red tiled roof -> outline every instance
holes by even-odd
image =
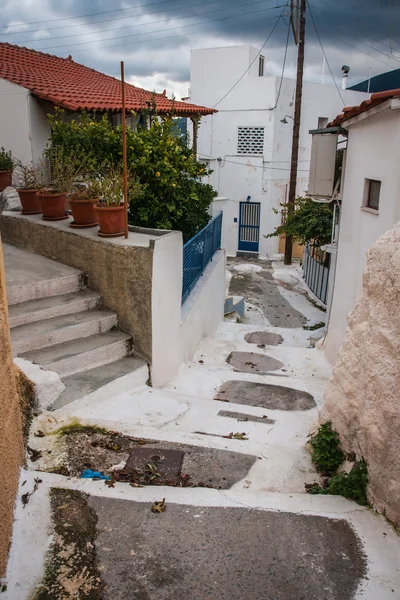
[[[5,43],[0,43],[0,78],[29,89],[36,96],[49,101],[56,105],[75,111],[80,110],[121,112],[121,81],[75,62],[69,57],[68,59]],[[173,111],[178,115],[190,116],[200,114],[206,115],[217,111],[213,109],[168,99],[165,94],[157,94],[125,83],[126,106],[127,110],[139,111],[155,101],[158,113],[163,114]]]
[[[393,89],[395,90],[390,90],[373,93],[369,99],[364,101],[359,105],[344,108],[342,113],[341,113],[332,121],[327,125],[330,127],[338,126],[350,119],[362,113],[367,111],[391,98],[400,97],[400,89]]]

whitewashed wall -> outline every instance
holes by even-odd
[[[37,161],[39,160],[50,136],[50,128],[45,111],[41,103],[25,88],[0,79],[0,145],[12,151],[14,157],[24,162]]]
[[[239,202],[250,196],[252,201],[261,202],[260,227],[260,256],[274,255],[278,250],[279,241],[277,237],[265,239],[264,235],[272,232],[280,223],[281,216],[275,212],[287,201],[293,121],[295,80],[283,79],[279,98],[280,77],[270,76],[258,77],[258,57],[247,73],[228,95],[216,107],[218,113],[202,118],[199,130],[198,149],[200,159],[210,158],[210,168],[214,171],[207,180],[216,190],[219,196],[228,198],[235,203],[237,216],[239,212]],[[257,49],[248,45],[231,47],[194,50],[191,54],[191,102],[213,107],[235,84],[257,54]],[[308,130],[318,128],[318,117],[334,118],[344,107],[335,87],[305,82],[299,152],[298,195],[307,190],[311,140]],[[249,155],[237,154],[237,128],[242,125],[264,126],[264,155]],[[341,93],[347,105],[358,104],[369,95],[347,90]],[[233,239],[230,209],[224,221],[223,238]],[[236,253],[238,238],[236,235],[235,249],[230,245],[228,253]],[[265,74],[269,73],[268,54],[265,58]],[[287,125],[280,122],[288,114]]]
[[[180,341],[182,362],[187,362],[191,360],[201,340],[214,334],[224,318],[225,284],[225,252],[221,250],[216,253],[182,307],[180,331]]]
[[[4,146],[5,150],[11,150],[14,157],[23,161],[28,162],[32,160],[32,154],[30,134],[29,115],[29,91],[22,87],[12,84],[7,81],[0,79],[0,146]]]
[[[224,316],[225,284],[225,252],[221,250],[217,252],[185,302],[181,307],[182,285],[182,237],[180,232],[171,232],[170,234],[162,236],[153,242],[152,315],[152,355],[151,376],[152,386],[163,387],[176,376],[182,363],[190,361],[202,338],[214,335]]]
[[[384,233],[400,220],[400,171],[398,167],[400,152],[400,110],[387,110],[349,126],[349,135],[338,248],[336,275],[328,333],[324,346],[328,358],[333,362],[344,338],[347,325],[347,315],[352,309],[361,290],[362,276],[366,262],[366,253],[370,246]],[[362,208],[365,178],[381,180],[379,214],[374,214]]]

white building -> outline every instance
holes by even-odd
[[[333,293],[331,304],[328,308],[329,322],[327,334],[324,344],[325,352],[330,360],[334,361],[345,335],[348,315],[356,302],[361,289],[362,277],[366,262],[366,254],[371,245],[384,233],[400,220],[400,176],[399,167],[400,145],[400,89],[372,94],[369,102],[364,102],[357,106],[348,108],[333,121],[332,125],[341,126],[348,136],[342,195],[342,202],[337,250],[336,271],[330,274]]]
[[[294,104],[295,80],[264,75],[268,70],[268,56],[258,56],[258,50],[250,45],[231,47],[193,50],[191,54],[191,90],[190,101],[217,108],[218,113],[203,117],[200,123],[197,148],[200,159],[208,163],[213,172],[209,177],[209,182],[216,189],[219,197],[213,206],[213,213],[224,210],[223,243],[228,255],[235,255],[238,250],[259,252],[262,257],[278,253],[279,238],[264,238],[266,234],[272,233],[281,222],[280,205],[286,202],[288,193]],[[301,195],[307,189],[311,146],[309,130],[325,126],[331,114],[336,114],[344,107],[340,97],[334,86],[304,82],[302,120],[299,149],[299,172],[297,193]],[[369,96],[364,93],[346,90],[341,92],[346,104],[358,103]],[[239,242],[239,222],[250,226],[242,228]],[[250,204],[246,207],[246,201],[250,196]]]

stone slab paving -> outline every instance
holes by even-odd
[[[281,370],[284,366],[284,363],[270,356],[257,353],[236,351],[230,353],[227,359],[228,364],[233,365],[234,370],[245,373],[251,373],[266,374],[271,371]]]
[[[311,394],[307,392],[283,386],[246,381],[229,381],[222,385],[214,399],[220,401],[251,406],[256,406],[268,409],[292,411],[303,411],[315,408],[316,404]]]
[[[366,563],[361,546],[353,530],[345,520],[236,508],[180,506],[167,504],[164,513],[152,514],[149,503],[135,503],[91,496],[87,501],[97,514],[97,555],[105,585],[104,596],[105,600],[217,600],[351,600],[365,572]]]

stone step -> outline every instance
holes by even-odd
[[[72,314],[94,309],[101,306],[101,297],[95,292],[86,289],[76,292],[31,300],[9,306],[9,322],[11,328],[64,315]]]
[[[61,377],[65,377],[114,362],[132,353],[133,345],[132,337],[119,330],[113,330],[102,334],[94,335],[81,339],[77,339],[42,349],[26,352],[19,356],[40,365],[45,369],[57,372]]]
[[[64,406],[95,391],[104,386],[112,383],[112,390],[115,394],[119,381],[123,384],[122,391],[128,388],[132,390],[147,383],[149,376],[148,366],[145,361],[134,356],[129,356],[108,364],[71,375],[63,378],[62,381],[67,388],[60,395],[53,404],[51,408],[55,410]]]
[[[11,334],[12,347],[14,355],[19,354],[60,344],[69,341],[87,337],[107,331],[117,326],[117,316],[114,312],[98,309],[70,315],[64,315],[47,320],[37,322],[19,326],[12,329]]]

